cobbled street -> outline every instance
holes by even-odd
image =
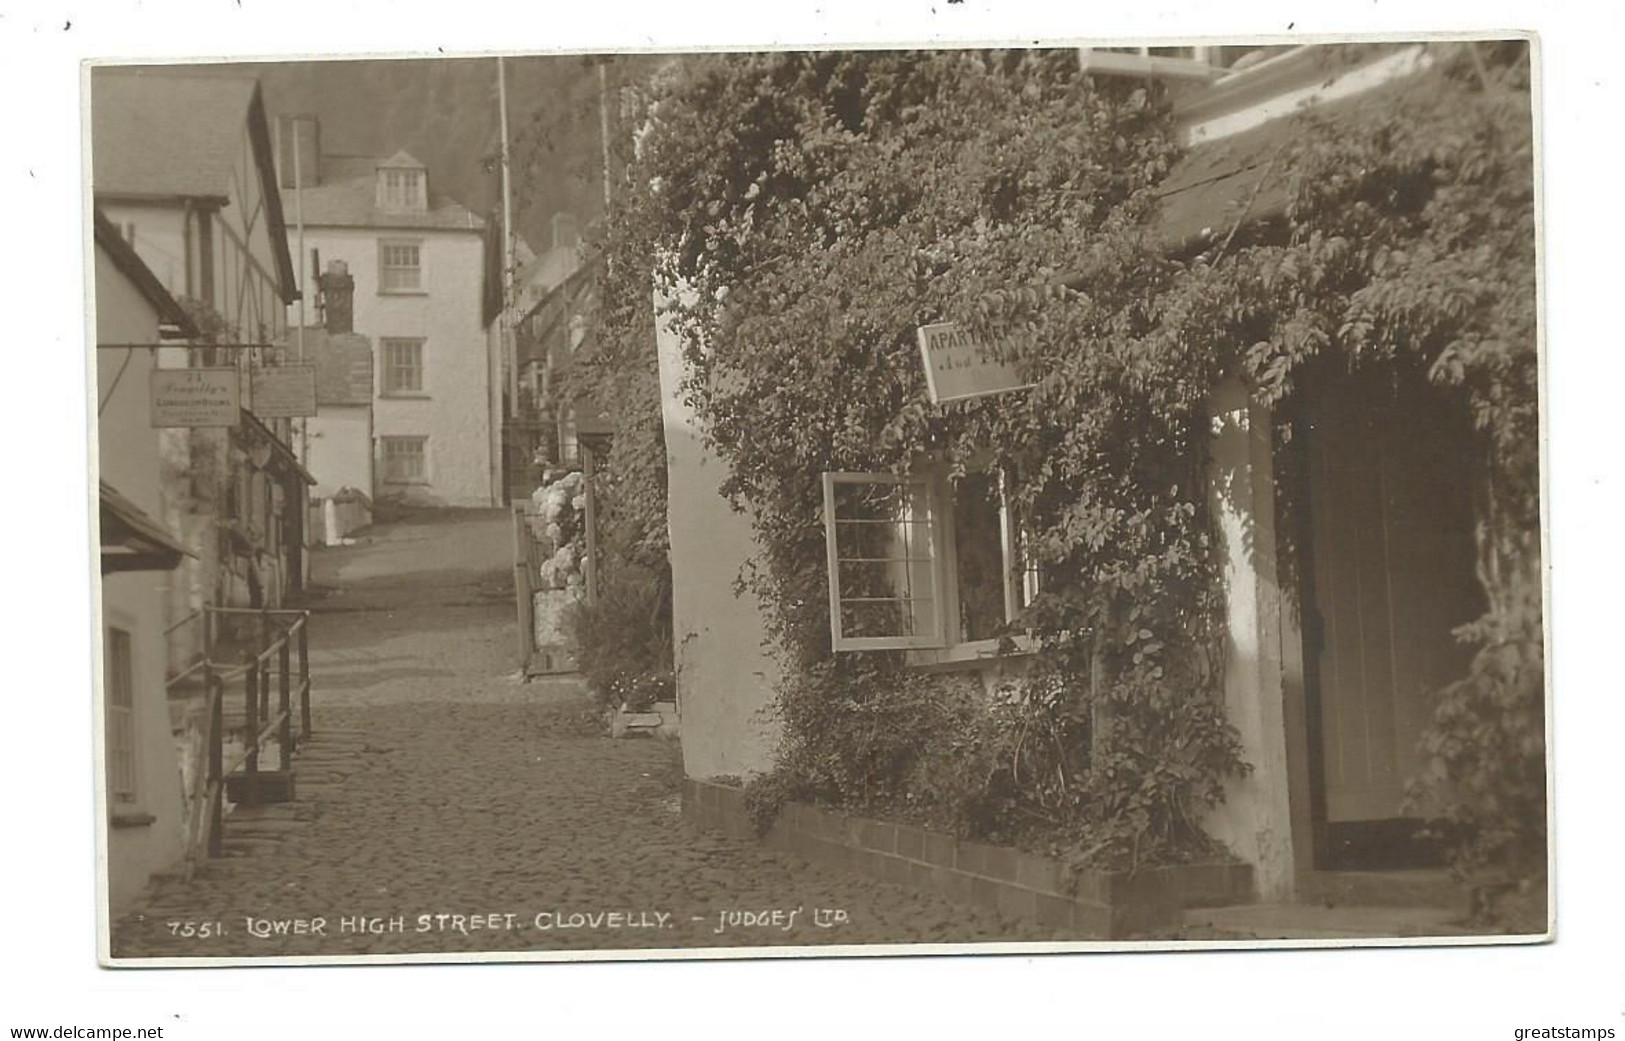
[[[680,748],[673,740],[609,738],[577,678],[518,682],[509,516],[501,511],[427,511],[369,529],[359,545],[317,551],[311,639],[315,735],[295,761],[299,797],[291,804],[240,809],[226,819],[227,856],[210,862],[191,882],[162,881],[112,927],[114,957],[317,956],[606,949],[1054,940],[1050,930],[695,830],[679,814]],[[718,928],[725,911],[782,912],[776,924]]]

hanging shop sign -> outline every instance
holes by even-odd
[[[311,365],[288,365],[275,367],[255,367],[250,371],[249,408],[259,418],[311,417],[317,415],[316,396],[316,368]]]
[[[153,369],[150,374],[150,422],[153,427],[235,427],[240,420],[240,394],[238,370],[234,366],[178,369]]]
[[[930,397],[934,404],[962,400],[1027,388],[1033,385],[1021,379],[1012,365],[996,358],[986,343],[969,329],[956,323],[939,323],[918,327],[918,337]]]

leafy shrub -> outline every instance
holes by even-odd
[[[633,710],[644,710],[657,701],[670,701],[674,693],[669,574],[629,564],[620,564],[600,579],[597,602],[576,601],[565,613],[565,626],[576,648],[577,658],[590,689],[603,707],[612,710],[624,705]]]

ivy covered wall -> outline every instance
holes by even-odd
[[[1133,864],[1213,854],[1199,820],[1248,765],[1223,707],[1223,594],[1208,485],[1210,391],[1225,376],[1240,377],[1291,438],[1291,404],[1307,367],[1409,366],[1465,403],[1487,464],[1475,535],[1487,612],[1458,635],[1473,648],[1471,671],[1440,691],[1421,784],[1454,827],[1458,865],[1492,892],[1527,884],[1544,872],[1544,687],[1540,570],[1533,154],[1526,47],[1440,44],[1432,67],[1382,107],[1322,119],[1311,111],[1269,162],[1287,178],[1287,201],[1275,220],[1250,220],[1245,201],[1213,219],[1228,231],[1201,252],[1170,253],[1158,230],[1158,188],[1181,155],[1161,99],[1138,83],[1083,78],[1070,51],[726,55],[684,59],[658,85],[606,247],[621,258],[621,292],[608,294],[625,334],[627,371],[651,372],[649,284],[676,300],[665,317],[687,335],[688,400],[730,473],[721,490],[749,519],[761,550],[739,581],[760,599],[781,675],[773,700],[782,735],[774,769],[753,788],[764,813],[785,796],[844,803],[1061,851],[1081,862]],[[903,652],[832,652],[821,478],[826,471],[909,472],[924,452],[960,481],[974,469],[1003,471],[1045,582],[1019,618],[1038,644],[1025,674],[992,697],[956,674],[911,669]],[[926,398],[914,329],[949,320],[990,335],[1035,386],[1017,396],[933,407]],[[1361,61],[1360,49],[1328,49],[1328,61]],[[663,508],[650,481],[642,514]]]

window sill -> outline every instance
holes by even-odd
[[[428,290],[390,289],[380,289],[377,293],[378,296],[391,297],[425,297],[429,295]]]
[[[379,396],[381,400],[431,400],[431,395],[424,392],[381,392]]]
[[[119,829],[150,826],[156,822],[156,816],[148,812],[132,810],[121,810],[110,812],[110,824],[115,829]]]
[[[1029,658],[1037,652],[1037,642],[1027,633],[1010,638],[1015,648],[1004,654],[999,653],[1000,639],[988,639],[958,643],[943,648],[909,651],[907,661],[910,666],[926,671],[945,671],[978,668],[1005,662],[1021,661]]]
[[[432,483],[427,479],[395,479],[385,478],[381,483],[387,486],[408,487],[426,487]]]

